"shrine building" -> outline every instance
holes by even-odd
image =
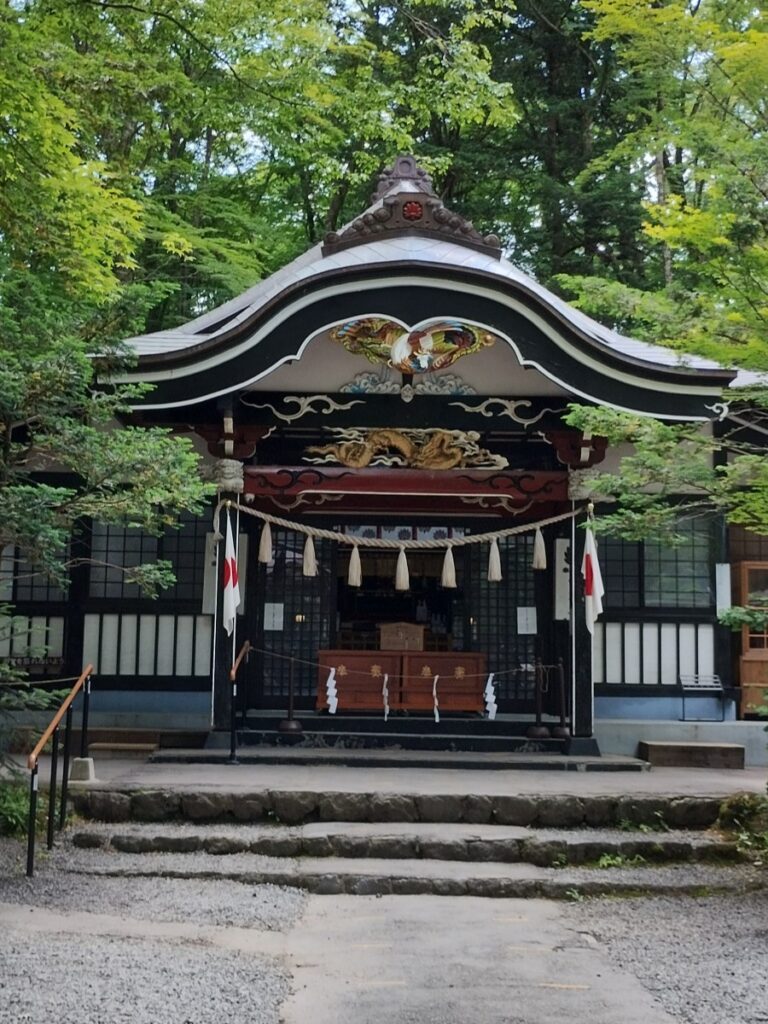
[[[138,530],[91,524],[88,539],[93,566],[77,572],[69,599],[42,584],[17,584],[16,607],[48,641],[51,665],[95,665],[93,707],[135,721],[194,722],[224,731],[229,727],[232,659],[246,639],[253,648],[237,679],[236,708],[241,736],[266,737],[285,714],[290,693],[307,733],[331,718],[365,734],[397,734],[403,717],[422,716],[430,735],[476,733],[481,716],[513,745],[526,743],[538,709],[540,749],[595,752],[595,723],[601,719],[678,720],[681,716],[680,677],[719,677],[726,691],[739,683],[739,657],[717,616],[741,578],[730,562],[768,574],[763,539],[725,528],[717,517],[684,524],[685,542],[676,548],[597,537],[604,607],[589,633],[581,572],[591,469],[614,469],[622,452],[565,424],[568,403],[599,405],[716,430],[727,409],[722,396],[737,375],[710,361],[621,336],[568,305],[504,259],[499,241],[445,207],[412,157],[401,157],[382,176],[367,211],[241,296],[177,328],[128,339],[138,361],[125,380],[150,382],[154,390],[134,408],[133,422],[168,426],[193,438],[219,488],[218,531],[211,509],[158,539]],[[240,601],[233,638],[222,629],[222,535],[228,517],[237,537]],[[158,558],[172,561],[178,582],[154,600],[146,599],[109,564],[135,564]],[[694,698],[691,718],[732,718],[750,709],[742,702],[707,694]],[[744,682],[763,682],[768,646],[763,636],[753,672]],[[308,535],[315,562],[306,574]],[[750,636],[740,657],[749,661]]]

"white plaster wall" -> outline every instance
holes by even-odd
[[[400,381],[400,373],[368,361],[364,356],[348,353],[339,342],[331,341],[326,332],[311,340],[299,359],[284,364],[251,386],[252,391],[274,391],[290,393],[336,393],[359,373],[375,372],[385,379]],[[480,352],[461,358],[449,368],[433,375],[438,378],[443,373],[458,375],[480,395],[500,395],[513,398],[531,396],[564,396],[568,393],[537,370],[521,368],[513,350],[500,338],[493,346]],[[417,375],[416,382],[423,378]]]

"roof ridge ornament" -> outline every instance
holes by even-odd
[[[446,208],[433,189],[430,177],[417,163],[413,156],[399,156],[391,168],[387,168],[379,177],[379,186],[373,197],[373,205],[341,231],[326,233],[322,250],[324,256],[381,238],[414,235],[422,237],[438,237],[501,259],[501,242],[496,234],[481,235],[470,221]],[[393,191],[400,184],[400,190]]]
[[[399,155],[391,167],[385,168],[379,176],[377,189],[371,196],[371,203],[375,203],[386,195],[398,182],[407,181],[417,184],[422,187],[418,190],[437,198],[431,178],[427,171],[418,165],[416,158],[411,155]]]

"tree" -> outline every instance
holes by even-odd
[[[637,4],[628,0],[584,0],[584,6],[597,15],[591,38],[614,41],[635,110],[635,128],[608,155],[593,162],[584,177],[602,175],[613,161],[628,159],[643,169],[646,184],[645,233],[664,271],[658,286],[640,290],[580,277],[560,277],[559,282],[583,309],[627,332],[689,352],[697,352],[726,364],[765,370],[768,366],[766,331],[768,324],[768,150],[764,142],[768,119],[764,98],[768,92],[768,37],[765,11],[742,0],[683,0]]]
[[[111,429],[137,391],[114,385],[112,378],[126,358],[117,339],[157,299],[157,291],[146,285],[123,287],[121,277],[132,270],[141,228],[140,209],[134,198],[117,188],[105,164],[82,151],[77,111],[50,87],[43,53],[51,38],[36,36],[22,14],[7,7],[0,12],[0,34],[4,58],[0,72],[0,306],[0,550],[13,552],[14,563],[66,586],[69,567],[78,554],[70,545],[75,525],[89,516],[104,522],[134,523],[154,532],[173,521],[181,509],[200,509],[208,489],[197,473],[197,458],[188,442],[160,430]],[[169,581],[168,566],[156,565],[131,570],[150,589]],[[18,674],[7,664],[0,666],[0,677],[17,682]]]
[[[760,371],[768,369],[768,151],[765,145],[768,84],[768,37],[764,10],[737,0],[679,0],[639,5],[622,0],[583,0],[596,17],[592,38],[613,40],[637,111],[634,130],[605,158],[594,161],[584,176],[601,174],[613,159],[630,160],[643,169],[646,185],[644,232],[662,272],[656,287],[640,289],[597,278],[561,276],[558,282],[584,310],[625,332],[690,353],[699,353],[725,365]],[[601,518],[602,528],[632,539],[659,533],[674,535],[676,516],[718,511],[729,522],[763,534],[768,533],[768,482],[764,454],[768,389],[759,379],[724,396],[733,416],[715,424],[712,436],[691,426],[670,426],[602,410],[573,408],[570,423],[635,447],[616,474],[597,476],[594,491],[619,503],[616,513]]]

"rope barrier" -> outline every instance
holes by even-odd
[[[379,538],[353,537],[347,534],[299,523],[266,513],[245,505],[239,505],[240,512],[254,517],[271,524],[309,536],[334,541],[346,546],[397,551],[439,550],[485,543],[548,526],[574,518],[586,510],[586,506],[581,506],[573,510],[532,523],[523,524],[481,534],[475,534],[460,538],[446,538],[438,540],[390,540]],[[214,533],[217,539],[223,539],[219,530],[221,509],[235,505],[230,499],[222,499],[216,505],[213,516]]]
[[[279,653],[271,649],[251,645],[250,651],[270,656],[280,660],[327,671],[331,666],[327,663],[313,661]],[[493,673],[495,678],[516,673],[526,673],[534,675],[536,667],[532,662],[530,668],[520,666],[516,668],[497,671]],[[370,671],[347,669],[346,676],[360,676],[367,679],[371,678]],[[487,679],[489,673],[485,671],[481,673],[468,673],[461,677],[464,680],[477,678],[482,679]],[[390,651],[349,651],[343,653],[353,655],[361,653],[386,656]],[[433,653],[438,654],[455,652],[405,652],[411,654],[428,656]],[[541,669],[546,670],[558,668],[554,665],[540,665]],[[458,656],[466,652],[456,652]],[[332,666],[338,669],[338,665]]]

